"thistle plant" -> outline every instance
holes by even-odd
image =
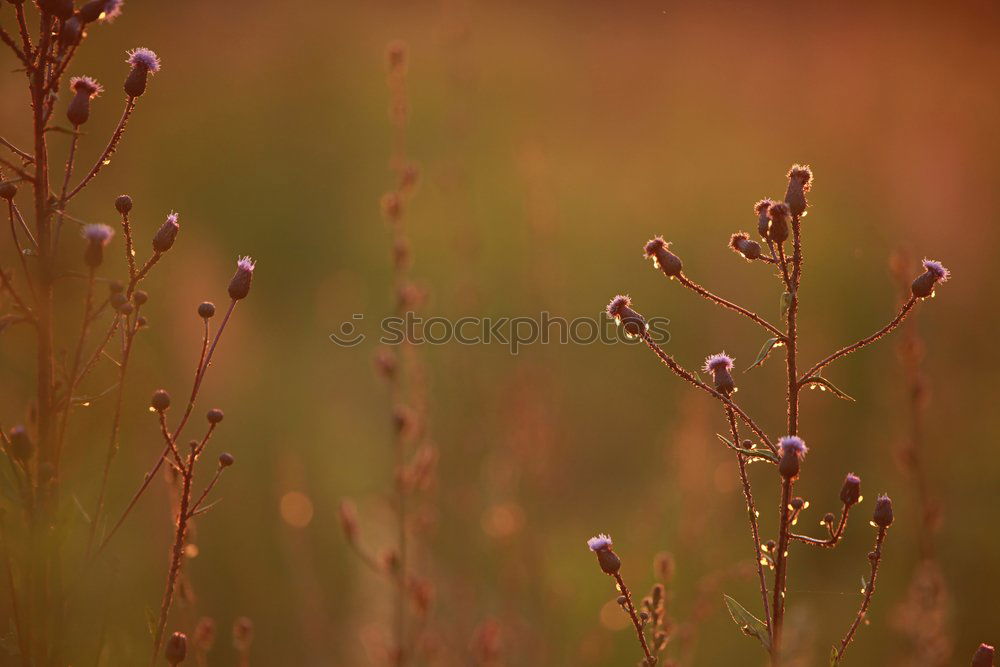
[[[24,150],[0,136],[0,197],[6,202],[11,240],[0,263],[0,323],[30,329],[35,348],[28,351],[36,393],[18,405],[5,405],[0,419],[14,426],[0,429],[10,469],[2,502],[2,553],[17,661],[23,667],[91,662],[104,660],[106,627],[91,633],[80,583],[97,575],[96,565],[109,563],[109,546],[162,468],[176,484],[175,528],[164,590],[154,628],[150,663],[180,664],[188,651],[184,632],[165,636],[192,519],[210,509],[206,499],[234,458],[223,453],[209,482],[194,479],[196,468],[223,413],[219,409],[208,411],[205,432],[184,448],[180,439],[191,418],[213,355],[239,301],[248,295],[255,266],[250,258],[241,258],[229,287],[229,305],[216,330],[209,323],[216,310],[208,301],[197,308],[204,332],[190,393],[175,426],[168,427],[169,393],[157,389],[149,403],[164,444],[129,443],[154,461],[124,509],[110,507],[108,491],[111,470],[122,442],[121,428],[130,362],[148,327],[144,281],[174,247],[182,224],[176,212],[153,230],[136,223],[131,196],[108,197],[107,211],[76,210],[77,196],[97,181],[111,161],[152,78],[161,71],[161,59],[149,48],[137,48],[127,53],[123,84],[124,107],[110,138],[97,146],[96,158],[85,159],[88,136],[82,129],[110,94],[93,76],[76,75],[63,85],[76,53],[91,36],[122,13],[122,0],[91,0],[78,6],[71,0],[12,0],[3,5],[15,28],[0,27],[0,39],[18,60],[28,93],[27,130],[33,144]],[[73,417],[82,406],[107,413],[107,430],[100,442],[73,429]],[[81,459],[102,462],[97,478],[66,462]],[[61,168],[52,154],[54,145],[65,143],[66,159]],[[108,213],[118,218],[115,227],[91,219]],[[151,240],[144,251],[140,234]]]
[[[755,361],[743,370],[750,370],[766,362],[777,348],[784,351],[786,376],[783,392],[787,421],[777,438],[736,401],[735,360],[724,353],[709,355],[702,368],[706,378],[684,367],[652,339],[645,320],[627,296],[617,295],[606,309],[629,337],[639,337],[672,373],[718,402],[727,433],[717,437],[734,455],[743,490],[760,594],[758,615],[726,595],[727,608],[742,632],[756,639],[768,654],[772,665],[782,665],[790,557],[798,545],[830,549],[838,545],[846,530],[850,512],[862,501],[860,477],[847,473],[841,489],[839,517],[829,512],[820,521],[825,533],[820,538],[792,531],[809,502],[795,495],[795,484],[806,468],[807,438],[816,446],[823,446],[822,438],[800,425],[799,408],[804,389],[819,389],[843,399],[853,400],[822,374],[833,362],[876,342],[897,328],[919,303],[934,296],[936,289],[950,278],[950,272],[938,261],[925,259],[896,315],[877,331],[807,366],[800,358],[799,302],[804,262],[803,229],[814,175],[808,166],[794,165],[789,172],[784,200],[763,199],[754,206],[759,242],[743,231],[731,235],[728,246],[748,263],[768,266],[782,290],[779,326],[772,323],[757,313],[711,292],[686,274],[683,261],[661,236],[647,242],[643,253],[668,280],[719,306],[754,322],[768,336]],[[892,500],[883,493],[876,500],[870,523],[874,529],[873,548],[868,555],[869,569],[861,593],[861,604],[842,637],[831,649],[830,664],[840,664],[871,607],[887,535],[893,520]],[[755,492],[746,467],[756,461],[774,466],[778,522],[775,540],[762,538]],[[636,625],[645,665],[656,664],[657,658],[649,653],[645,625]]]

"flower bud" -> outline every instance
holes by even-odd
[[[218,459],[219,465],[222,468],[230,467],[235,463],[235,459],[233,455],[227,452],[224,452],[219,455]]]
[[[103,90],[99,83],[91,77],[85,76],[71,78],[70,86],[75,94],[67,109],[67,117],[71,124],[78,128],[89,120],[90,107],[90,100],[98,96]]]
[[[10,429],[8,433],[9,447],[9,454],[24,465],[32,457],[34,450],[34,446],[24,426],[19,425]]]
[[[121,313],[125,315],[130,315],[134,311],[134,307],[131,303],[126,301],[126,302],[122,304],[116,309]]]
[[[791,498],[790,504],[793,510],[798,511],[802,510],[805,506],[805,502],[803,498],[799,497]]]
[[[148,321],[146,317],[144,316],[139,316],[136,320],[136,325],[140,328],[145,327],[148,325]]]
[[[187,645],[187,639],[186,635],[180,632],[174,632],[171,637],[167,640],[164,654],[167,661],[170,665],[175,666],[183,662],[186,657]]]
[[[219,423],[224,419],[224,414],[222,410],[217,408],[213,408],[207,412],[207,419],[209,423],[214,425]]]
[[[767,239],[770,220],[768,216],[768,211],[770,207],[774,202],[768,197],[757,202],[754,207],[755,212],[758,216],[758,233],[762,238]]]
[[[621,562],[619,558],[611,549],[613,543],[610,537],[604,534],[599,534],[598,536],[590,538],[587,543],[590,550],[595,553],[602,571],[609,575],[616,575],[620,570]]]
[[[60,46],[64,49],[80,44],[83,34],[83,22],[76,14],[63,21],[57,38]]]
[[[893,520],[893,512],[891,499],[886,495],[882,494],[876,500],[875,507],[872,520],[875,525],[881,528],[886,528],[892,524]]]
[[[228,289],[229,296],[236,301],[245,298],[248,294],[250,289],[255,267],[255,263],[248,255],[239,259],[237,265],[237,270],[230,282]]]
[[[142,95],[145,91],[147,83],[148,75],[157,73],[160,68],[160,61],[158,57],[152,50],[145,48],[138,48],[129,52],[127,62],[132,68],[124,84],[124,90],[130,98],[136,98]]]
[[[160,389],[155,391],[151,399],[151,403],[150,404],[153,409],[158,412],[163,412],[170,407],[171,401],[169,393],[166,390]]]
[[[0,184],[0,198],[10,201],[15,197],[18,189],[15,183],[7,181],[2,181]]]
[[[791,212],[787,204],[783,202],[777,202],[771,204],[767,211],[769,222],[767,228],[766,238],[779,244],[783,243],[788,238],[789,232],[789,224],[791,221]]]
[[[744,232],[739,232],[731,236],[730,243],[730,247],[736,252],[740,254],[746,259],[752,261],[760,258],[761,254],[761,247],[759,243],[750,239],[748,234]]]
[[[198,315],[204,319],[209,319],[214,316],[215,312],[215,305],[211,302],[202,302],[198,307]]]
[[[644,252],[645,256],[652,259],[655,267],[659,269],[668,277],[675,277],[680,275],[682,268],[682,262],[679,257],[668,250],[670,243],[664,241],[663,238],[658,236],[648,241],[644,248]]]
[[[796,436],[784,436],[779,441],[779,461],[778,466],[779,474],[784,478],[788,480],[793,480],[798,477],[801,460],[808,450],[803,440]]]
[[[109,298],[109,304],[117,310],[127,303],[127,298],[122,291],[113,291]]]
[[[840,498],[842,502],[847,508],[859,502],[861,491],[861,479],[853,473],[849,473],[845,478],[840,494]]]
[[[123,215],[127,215],[131,211],[133,204],[131,197],[129,195],[123,194],[116,198],[115,203],[115,207],[118,212]]]
[[[155,234],[152,240],[152,246],[154,251],[158,253],[163,253],[168,251],[174,243],[179,231],[178,213],[171,212]]]
[[[136,290],[133,295],[133,301],[137,306],[141,306],[148,302],[148,293],[143,290]]]
[[[926,298],[932,295],[936,284],[947,282],[950,277],[950,271],[941,264],[941,262],[934,260],[924,259],[922,264],[926,272],[916,278],[911,285],[911,291],[914,297],[921,298]]]
[[[727,396],[733,392],[736,388],[731,372],[734,366],[733,362],[734,360],[723,352],[723,353],[712,355],[707,358],[703,367],[703,371],[712,374],[716,390],[723,395]]]
[[[994,667],[994,647],[984,643],[982,643],[977,649],[972,660],[971,667]]]
[[[83,227],[82,234],[87,242],[84,254],[84,261],[90,268],[97,268],[102,264],[104,247],[109,243],[114,234],[114,230],[110,227],[106,225],[93,223],[95,224],[88,224]]]
[[[832,512],[827,512],[823,517],[821,521],[823,524],[832,525],[835,520],[835,516]]]
[[[606,309],[607,314],[613,318],[619,325],[623,325],[627,336],[641,336],[646,330],[646,324],[644,318],[638,313],[631,308],[631,302],[629,297],[624,295],[617,295],[609,304]]]
[[[791,168],[787,175],[788,179],[788,184],[785,197],[785,202],[788,206],[793,216],[801,216],[805,211],[808,204],[805,195],[810,190],[812,182],[812,172],[808,165],[801,165],[795,164]]]
[[[79,11],[79,15],[84,22],[89,23],[98,20],[109,22],[112,21],[121,14],[122,0],[92,0],[83,5]]]

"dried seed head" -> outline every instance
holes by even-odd
[[[136,290],[133,295],[133,300],[136,305],[139,306],[143,305],[148,302],[148,293],[143,290]]]
[[[994,667],[994,647],[983,642],[977,649],[972,660],[971,667]]]
[[[162,413],[170,407],[171,401],[169,393],[166,390],[160,389],[155,391],[152,396],[150,406],[156,411]]]
[[[644,252],[645,256],[652,259],[655,267],[659,269],[668,277],[675,277],[680,275],[682,268],[682,262],[679,257],[669,251],[670,242],[665,242],[662,237],[658,236],[645,243]]]
[[[90,107],[90,100],[98,96],[103,90],[99,83],[91,77],[85,76],[80,76],[71,78],[70,87],[75,93],[67,109],[67,117],[71,124],[78,128],[89,120]]]
[[[916,278],[911,285],[911,291],[913,295],[918,298],[926,298],[932,295],[936,284],[947,282],[950,278],[950,272],[941,262],[934,260],[924,259],[922,263],[925,272]]]
[[[642,315],[631,308],[631,302],[629,297],[625,295],[617,295],[609,304],[606,309],[607,314],[613,318],[620,325],[624,326],[625,331],[628,336],[641,336],[646,330],[646,323]]]
[[[788,184],[785,199],[793,216],[801,216],[805,211],[808,204],[805,194],[811,189],[813,176],[810,167],[807,165],[794,164],[788,172]]]
[[[171,212],[155,234],[152,240],[152,245],[154,252],[161,253],[167,252],[175,242],[179,229],[179,215],[175,212]]]
[[[127,63],[132,67],[124,83],[124,90],[131,99],[141,96],[145,91],[147,83],[148,75],[157,73],[160,69],[161,65],[159,57],[151,50],[147,48],[137,48],[128,52]]]
[[[231,466],[234,464],[235,460],[233,455],[227,452],[224,452],[219,455],[218,460],[220,468],[226,468]]]
[[[879,528],[886,528],[893,523],[893,511],[891,499],[887,495],[883,494],[876,499],[875,508],[873,514],[873,521]]]
[[[103,249],[110,241],[114,235],[114,230],[107,225],[95,223],[91,223],[84,226],[82,230],[82,235],[87,242],[87,245],[84,252],[84,262],[93,269],[101,265],[103,261]]]
[[[248,295],[250,289],[255,267],[255,262],[248,256],[244,256],[239,259],[237,263],[237,269],[228,287],[229,296],[234,300],[240,300],[244,298]]]
[[[186,635],[180,632],[174,632],[171,637],[167,640],[164,654],[167,661],[170,665],[175,666],[183,662],[186,657],[187,647],[187,639]]]
[[[752,261],[760,258],[761,254],[761,246],[757,242],[750,239],[748,234],[744,232],[739,232],[732,235],[730,239],[730,247],[746,259]]]
[[[600,534],[591,538],[587,541],[588,548],[596,554],[601,568],[606,574],[611,575],[617,574],[620,570],[621,562],[619,558],[612,550],[612,541],[609,535],[604,534]]]
[[[133,204],[131,197],[128,195],[123,194],[116,198],[115,203],[115,207],[118,212],[123,215],[127,215],[131,211]]]
[[[350,499],[345,499],[340,502],[338,513],[340,523],[345,536],[350,543],[354,543],[358,534],[358,518],[356,506]]]
[[[216,628],[214,620],[209,617],[201,617],[198,621],[192,637],[194,643],[201,652],[206,653],[211,650],[214,644],[216,635]]]
[[[18,189],[15,183],[7,181],[0,181],[0,198],[10,201],[15,197]]]
[[[853,473],[849,473],[845,478],[840,494],[840,498],[842,502],[847,508],[859,502],[861,493],[861,479]]]
[[[712,374],[717,391],[727,396],[733,392],[736,388],[731,373],[734,366],[734,360],[723,352],[707,357],[703,367],[703,371]]]
[[[801,460],[805,455],[808,450],[803,440],[796,436],[784,436],[779,441],[779,465],[778,463],[779,474],[786,479],[793,479],[798,476],[800,467]]]
[[[207,412],[207,419],[210,424],[215,425],[221,422],[224,418],[224,414],[222,410],[217,408],[213,408]]]
[[[20,425],[11,428],[8,433],[9,447],[9,452],[11,456],[23,464],[30,460],[34,451],[34,445],[24,426]]]
[[[783,202],[775,202],[770,205],[767,211],[769,222],[767,227],[766,238],[778,244],[782,243],[788,238],[789,230],[789,224],[791,221],[791,212],[788,205]]]
[[[211,302],[206,301],[199,304],[197,311],[199,316],[205,319],[209,319],[214,316],[215,312],[215,305]]]
[[[757,202],[754,206],[754,210],[758,217],[758,232],[761,237],[767,239],[767,231],[769,226],[770,220],[768,216],[769,207],[775,202],[767,197]]]

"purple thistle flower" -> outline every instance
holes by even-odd
[[[607,314],[616,320],[617,323],[624,326],[627,336],[641,336],[646,330],[646,324],[643,316],[631,308],[631,299],[626,295],[617,295],[609,304],[606,309]]]
[[[845,478],[840,495],[840,499],[846,506],[850,507],[860,501],[861,481],[859,477],[853,473],[848,473]]]
[[[788,452],[793,454],[800,459],[807,453],[808,449],[804,441],[797,436],[785,436],[779,439],[779,449],[782,454]]]
[[[169,250],[174,243],[179,230],[178,214],[175,212],[171,212],[153,237],[152,246],[155,252],[159,253],[163,253]]]
[[[946,268],[938,261],[925,258],[922,263],[925,272],[917,277],[911,285],[911,292],[915,298],[926,298],[934,294],[935,284],[946,282],[950,279],[950,271]]]
[[[734,366],[734,360],[724,352],[708,356],[702,369],[706,372],[714,372],[718,370],[724,369],[728,371],[732,370]]]
[[[92,223],[84,226],[81,233],[84,238],[93,244],[98,244],[103,247],[111,240],[115,233],[113,228],[107,225],[96,223]]]
[[[107,0],[104,4],[103,11],[99,18],[99,20],[106,22],[112,22],[121,15],[124,3],[124,0]]]
[[[887,495],[883,494],[877,497],[872,520],[875,525],[881,528],[886,528],[893,523],[893,514],[892,501]]]
[[[229,296],[234,300],[239,300],[245,298],[249,292],[255,267],[255,263],[249,256],[245,256],[238,259],[236,272],[233,277],[228,288]]]
[[[778,466],[779,474],[787,480],[791,481],[798,477],[801,461],[807,451],[807,447],[802,439],[796,436],[785,436],[779,439],[779,459]]]
[[[626,295],[616,295],[606,308],[607,314],[615,319],[619,319],[622,315],[623,311],[630,308],[631,304],[630,296]]]
[[[947,282],[950,277],[950,272],[940,261],[927,259],[926,258],[921,262],[926,271],[934,276],[937,282]]]
[[[128,52],[128,56],[127,63],[134,68],[141,67],[151,74],[155,74],[160,70],[161,64],[160,60],[156,53],[149,49],[144,47],[139,47]]]
[[[613,543],[609,535],[603,533],[589,539],[588,539],[587,544],[590,550],[596,552],[600,550],[612,548],[611,547]]]
[[[95,98],[103,92],[103,88],[94,78],[87,76],[71,77],[70,86],[72,90],[79,94],[85,94],[91,99]]]

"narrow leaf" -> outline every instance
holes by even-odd
[[[838,388],[831,382],[822,376],[821,376],[810,376],[803,381],[803,385],[812,385],[810,386],[820,385],[821,389],[824,387],[832,392],[836,396],[839,398],[850,401],[856,400]]]
[[[839,664],[838,655],[838,650],[836,646],[832,646],[831,650],[829,662],[830,667],[835,667]]]
[[[767,340],[761,348],[754,363],[743,371],[746,372],[762,364],[768,357],[772,350],[778,342],[778,338],[774,337]]]
[[[766,449],[748,449],[736,446],[727,438],[720,434],[716,434],[719,439],[729,448],[746,456],[751,457],[749,461],[758,460],[765,460],[774,463],[778,463],[778,459],[777,455]]]
[[[732,598],[728,595],[724,595],[725,602],[729,612],[734,621],[743,633],[748,636],[756,638],[768,652],[770,650],[770,636],[764,623],[758,619]]]
[[[783,293],[780,301],[779,310],[780,313],[779,318],[783,320],[786,316],[791,303],[791,294],[787,291]]]

